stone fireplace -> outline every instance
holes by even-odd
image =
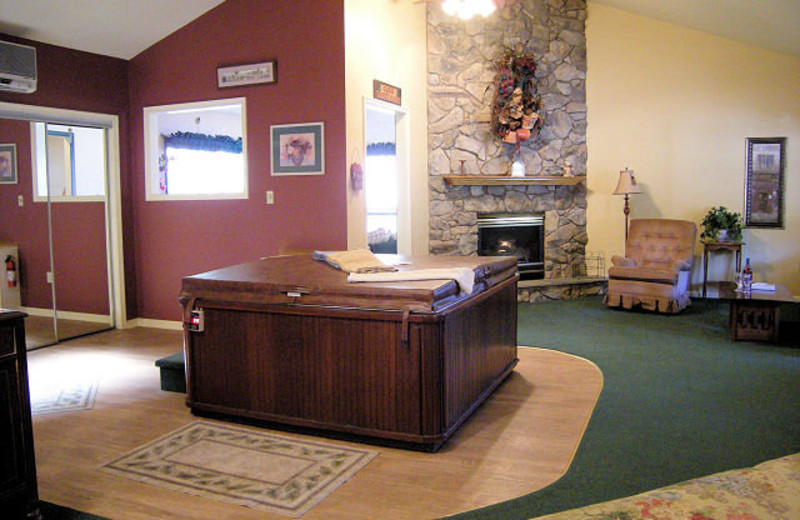
[[[476,17],[468,21],[447,17],[435,2],[428,3],[428,121],[429,153],[430,249],[432,254],[473,255],[480,253],[479,220],[488,214],[512,214],[544,217],[540,276],[546,280],[570,278],[585,268],[586,224],[586,182],[566,183],[547,181],[561,177],[566,168],[579,179],[585,178],[587,157],[585,88],[586,68],[585,24],[586,0],[513,0],[487,18]],[[497,60],[505,48],[521,47],[535,56],[538,89],[543,111],[544,123],[538,136],[521,144],[518,157],[525,163],[527,177],[497,177],[508,175],[517,150],[500,142],[491,130],[491,111],[494,93]],[[463,185],[446,178],[462,174],[486,177],[487,181]]]
[[[489,256],[516,256],[521,280],[540,279],[544,277],[544,215],[516,214],[482,214],[477,217],[478,241],[478,255]]]

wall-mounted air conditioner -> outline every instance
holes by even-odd
[[[33,47],[0,41],[0,90],[22,93],[32,93],[36,91],[37,83],[36,49]]]

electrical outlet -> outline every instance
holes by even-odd
[[[274,202],[274,192],[270,190],[266,192],[266,204],[270,205],[275,203]]]
[[[18,205],[19,207],[23,207],[24,205],[24,196],[22,195],[18,195]]]
[[[46,274],[46,279],[47,283],[51,284],[55,282],[54,281],[53,273],[49,271]]]

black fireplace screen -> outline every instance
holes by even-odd
[[[521,279],[540,279],[544,277],[544,217],[530,214],[488,214],[478,216],[478,254],[484,256],[516,256]]]

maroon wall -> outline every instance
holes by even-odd
[[[346,248],[344,49],[344,6],[340,0],[229,0],[156,44],[128,62],[0,35],[2,39],[37,46],[40,84],[35,95],[0,93],[1,101],[114,114],[120,116],[123,232],[128,317],[180,320],[178,301],[181,277],[287,250],[338,249]],[[247,98],[249,193],[248,200],[223,201],[145,202],[142,109],[147,106],[231,97]],[[314,121],[325,122],[325,176],[270,177],[269,125]],[[219,90],[216,85],[216,67],[261,61],[277,59],[277,83]],[[275,191],[275,205],[265,205],[264,191]],[[17,191],[9,190],[5,196],[15,202]],[[41,226],[31,218],[25,226]],[[80,254],[103,254],[92,250]],[[95,250],[98,244],[84,244]]]
[[[229,0],[130,60],[131,152],[131,183],[133,191],[139,317],[159,319],[180,319],[179,297],[181,277],[236,263],[250,261],[288,249],[340,249],[346,246],[344,51],[344,2],[311,0]],[[149,106],[232,97],[246,97],[249,171],[249,200],[145,202],[142,109]],[[269,125],[324,121],[325,125],[325,176],[270,177]],[[276,58],[278,83],[219,90],[216,85],[216,67],[261,61]],[[275,205],[265,205],[265,190],[275,191]]]
[[[20,254],[18,262],[20,292],[23,306],[41,308],[52,308],[51,288],[46,282],[46,272],[50,270],[47,215],[46,205],[32,202],[31,148],[30,143],[30,126],[29,122],[4,120],[0,119],[0,144],[16,144],[18,177],[18,185],[0,185],[0,240],[17,244]],[[24,206],[19,208],[17,199],[20,194],[24,199]]]
[[[37,50],[38,86],[34,94],[0,93],[0,101],[15,103],[117,115],[120,119],[120,150],[124,220],[132,221],[132,207],[123,195],[128,191],[128,100],[127,61],[1,35],[0,39],[35,46]],[[105,265],[105,223],[102,203],[59,203],[54,206],[54,222],[58,225],[54,247],[58,308],[62,310],[108,314],[107,276]],[[17,144],[19,176],[19,185],[0,185],[0,238],[17,242],[20,247],[22,304],[31,307],[51,307],[50,287],[43,280],[49,268],[49,247],[47,241],[46,204],[32,202],[32,179],[29,123],[0,121],[0,142]],[[132,229],[128,225],[124,235],[128,310],[129,317],[135,316],[135,272]],[[26,205],[20,209],[17,204],[17,195],[24,195]]]

